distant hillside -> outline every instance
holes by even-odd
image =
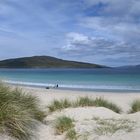
[[[116,68],[129,69],[140,69],[140,65],[127,65],[129,66],[124,66],[118,67]]]
[[[32,57],[27,57],[11,59],[4,60],[0,61],[0,68],[102,68],[105,67],[100,65],[87,63],[73,61],[69,61],[56,58],[48,56],[34,56]]]

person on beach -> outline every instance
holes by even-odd
[[[54,88],[58,88],[58,84],[57,83],[54,87]]]

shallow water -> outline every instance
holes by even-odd
[[[0,69],[0,78],[10,83],[17,84],[35,86],[40,87],[53,86],[57,84],[60,86],[58,87],[64,89],[66,88],[71,89],[90,90],[119,91],[140,91],[140,69],[133,69],[113,68],[104,68],[100,69]]]

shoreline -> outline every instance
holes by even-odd
[[[130,93],[128,94],[134,93],[138,93],[139,95],[140,91],[140,90],[134,89],[136,90],[132,89],[133,90],[129,89],[128,90],[126,89],[104,89],[100,88],[102,89],[97,88],[96,90],[96,88],[92,89],[88,88],[84,88],[70,87],[64,87],[58,85],[58,84],[52,85],[54,84],[46,84],[38,85],[38,83],[23,82],[13,81],[2,81],[5,83],[9,85],[15,86],[28,87],[35,88],[39,88],[43,89],[41,88],[51,89],[64,90],[77,91],[92,92],[98,92],[109,93],[107,92],[112,93],[125,93],[123,94]],[[56,85],[57,85],[59,86],[57,88]]]

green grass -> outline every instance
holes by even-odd
[[[55,125],[55,129],[57,134],[63,134],[64,132],[70,130],[73,126],[74,128],[73,120],[71,118],[64,116],[60,116],[62,117],[58,117],[56,120]]]
[[[134,113],[140,111],[140,99],[138,100],[134,100],[131,106],[131,111],[130,109],[129,113]]]
[[[75,104],[75,106],[83,106],[81,107],[85,106],[89,106],[104,107],[110,109],[117,113],[120,113],[121,111],[120,107],[119,107],[115,104],[108,101],[102,98],[98,98],[94,99],[87,97],[80,97]]]
[[[115,104],[104,99],[100,98],[97,98],[93,101],[95,102],[95,106],[101,107],[105,107],[117,113],[120,113],[121,112],[121,108],[119,107]]]
[[[43,121],[43,120],[45,116],[45,112],[42,111],[39,107],[39,102],[37,98],[28,94],[23,93],[20,89],[10,89],[9,87],[2,84],[0,84],[0,133],[4,133],[8,134],[8,135],[20,140],[30,140],[33,136],[33,132],[36,128],[37,121]]]
[[[135,122],[125,119],[98,119],[100,118],[96,119],[95,120],[97,124],[97,127],[95,129],[96,134],[101,135],[112,135],[117,132],[120,131],[130,132],[134,130]]]
[[[50,112],[53,112],[59,110],[59,111],[66,108],[73,106],[72,105],[70,101],[66,99],[61,100],[60,101],[58,100],[54,100],[48,107]]]
[[[73,103],[73,104],[75,107],[79,107],[90,106],[95,106],[94,99],[87,97],[80,97],[77,99],[78,100]]]
[[[100,107],[105,107],[112,110],[113,111],[117,113],[120,113],[121,112],[121,108],[117,106],[117,105],[106,100],[102,98],[98,98],[94,99],[87,97],[79,97],[77,100],[72,102],[72,100],[70,103],[70,101],[66,99],[62,100],[58,101],[60,100],[54,100],[48,107],[50,112],[52,112],[64,109],[70,107],[74,107],[72,108],[79,107],[91,106]]]
[[[74,128],[70,129],[69,129],[66,134],[66,139],[71,140],[77,140],[77,134]]]

